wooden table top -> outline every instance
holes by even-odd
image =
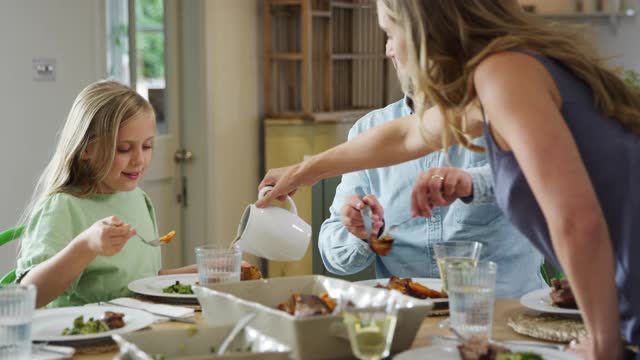
[[[492,337],[497,340],[530,340],[543,341],[515,333],[507,324],[510,314],[524,308],[517,299],[498,298],[495,303]],[[417,334],[411,348],[422,347],[430,344],[430,336],[436,335],[447,336],[453,335],[447,329],[439,328],[437,324],[448,316],[435,316],[431,317],[426,317]],[[93,350],[89,349],[77,348],[77,353],[72,359],[85,360],[111,360],[118,353],[116,344],[105,347],[105,352],[96,352],[95,347]],[[194,325],[174,322],[165,322],[152,325],[150,330],[141,330],[144,331],[152,331],[155,329],[180,328],[189,327]],[[206,326],[206,323],[201,312],[195,312],[196,326]],[[84,350],[91,351],[91,353],[83,353]]]

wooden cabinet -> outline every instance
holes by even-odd
[[[377,23],[374,1],[366,0],[265,0],[263,12],[264,26],[265,111],[269,118],[301,118],[319,120],[329,117],[335,117],[336,113],[343,112],[348,115],[354,111],[365,112],[385,105],[388,97],[389,83],[396,81],[390,62],[385,56],[385,38]]]
[[[264,124],[264,169],[286,166],[302,161],[306,155],[313,155],[345,141],[349,130],[355,121],[368,112],[386,105],[401,98],[401,90],[392,64],[385,56],[385,36],[378,26],[374,0],[263,0],[264,88],[265,119]],[[312,274],[312,246],[302,261],[289,263],[277,262],[267,262],[268,276],[283,276]],[[312,188],[300,188],[294,198],[301,217],[312,224]],[[318,229],[322,220],[315,219],[314,234]]]
[[[287,166],[302,161],[305,156],[315,154],[346,141],[349,129],[353,126],[353,121],[337,122],[317,122],[299,119],[266,119],[264,123],[265,143],[265,169]],[[306,255],[300,262],[284,262],[268,261],[267,266],[268,277],[274,277],[300,275],[307,275],[312,273],[312,261],[313,245],[310,245]],[[312,225],[312,187],[301,187],[296,193],[294,198],[300,217]],[[316,223],[314,227],[320,226]]]

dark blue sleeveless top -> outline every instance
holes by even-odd
[[[619,123],[598,111],[595,106],[591,89],[561,63],[541,55],[518,49],[514,50],[532,56],[542,63],[553,78],[562,98],[561,113],[573,136],[598,198],[607,222],[615,257],[615,276],[620,310],[621,330],[626,339],[636,345],[640,345],[640,137],[623,128]],[[491,133],[489,124],[485,121],[484,130],[489,160],[494,174],[495,192],[499,206],[514,225],[540,250],[547,260],[559,267],[558,260],[551,243],[547,224],[521,169],[512,152],[499,149]]]

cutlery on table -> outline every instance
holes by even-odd
[[[254,312],[245,315],[236,323],[229,333],[224,339],[220,346],[220,347],[217,351],[216,355],[220,356],[224,354],[231,343],[240,332],[245,327],[250,323],[257,314]]]
[[[75,353],[75,349],[72,347],[66,346],[50,345],[46,342],[39,342],[37,343],[32,343],[32,353],[45,352],[61,355],[65,358],[72,358]]]
[[[186,318],[176,317],[160,313],[155,312],[142,308],[141,308],[119,304],[107,301],[105,302],[99,302],[99,305],[108,305],[112,306],[128,308],[140,310],[150,313],[150,314],[166,318],[170,321],[186,323],[193,324],[195,323],[195,320],[191,318]]]

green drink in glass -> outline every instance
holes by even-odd
[[[357,301],[352,297],[341,297],[341,304],[343,321],[347,331],[353,355],[361,360],[378,360],[389,356],[390,351],[397,320],[397,299],[400,293],[396,291],[380,292],[371,296],[361,296]]]

